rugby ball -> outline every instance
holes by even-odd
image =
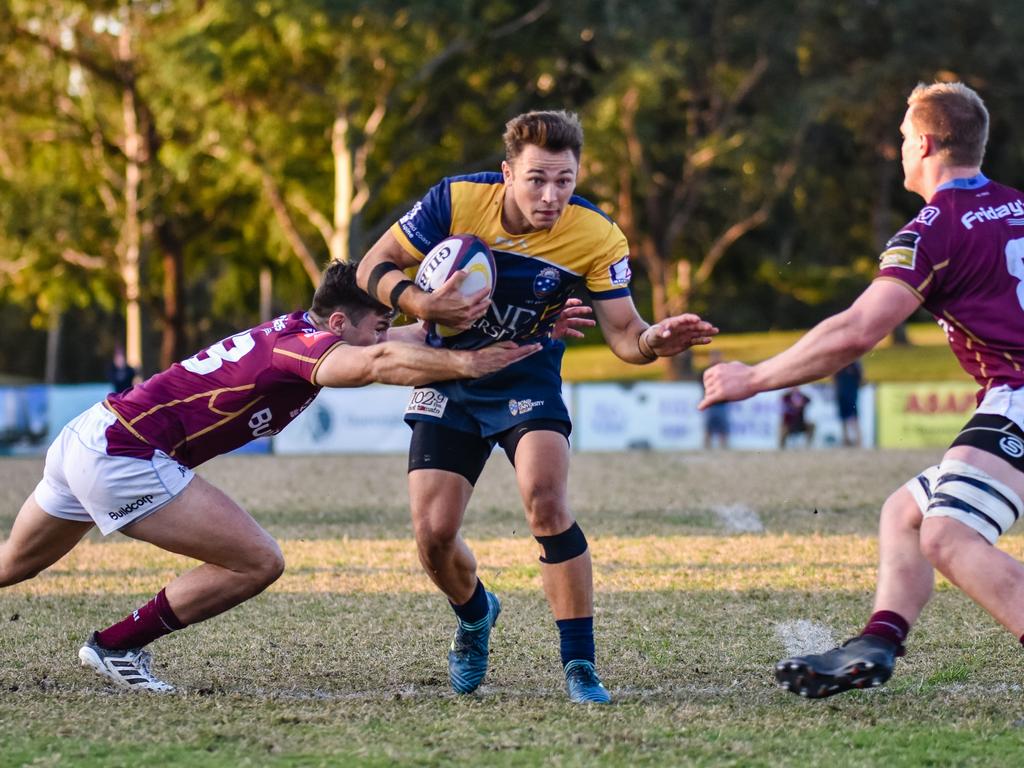
[[[489,289],[489,296],[494,295],[496,267],[493,255],[485,242],[474,235],[454,235],[440,242],[426,254],[419,267],[415,279],[415,285],[428,293],[438,289],[457,271],[464,270],[469,274],[460,287],[460,294],[467,296],[477,293],[485,288]],[[454,336],[462,331],[429,322],[428,328],[443,337]]]

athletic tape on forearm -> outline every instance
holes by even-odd
[[[413,281],[407,279],[401,281],[395,285],[390,294],[389,301],[391,307],[396,311],[400,312],[399,299],[403,292],[414,285]]]
[[[378,290],[379,283],[383,276],[392,271],[401,271],[401,269],[397,264],[388,261],[384,261],[375,266],[371,272],[367,284],[367,293],[374,299],[379,301]]]

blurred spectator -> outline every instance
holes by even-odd
[[[842,426],[842,445],[850,447],[860,447],[861,437],[857,407],[858,395],[863,376],[862,367],[859,361],[855,360],[834,375],[835,392],[840,421]]]
[[[112,361],[107,368],[107,377],[113,393],[120,393],[128,389],[133,385],[136,373],[135,369],[127,363],[126,357],[123,349],[116,346]]]
[[[704,447],[706,451],[712,449],[717,437],[718,447],[724,449],[728,448],[729,434],[729,403],[721,401],[703,410],[704,420]],[[718,350],[711,350],[709,354],[709,368],[722,362],[722,353]]]
[[[805,413],[810,398],[797,387],[792,387],[782,395],[782,420],[780,434],[780,449],[784,449],[789,437],[796,435],[804,435],[808,448],[812,443],[814,432],[814,424],[806,420]]]

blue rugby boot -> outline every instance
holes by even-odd
[[[482,682],[487,672],[489,653],[489,639],[492,628],[496,623],[501,610],[501,603],[492,592],[486,592],[488,612],[484,618],[472,624],[466,624],[460,619],[448,654],[449,680],[453,691],[458,694],[467,694],[476,690]]]
[[[566,687],[570,700],[575,703],[594,703],[603,704],[611,702],[611,697],[597,673],[594,664],[586,660],[574,659],[566,664],[564,670],[566,681]]]

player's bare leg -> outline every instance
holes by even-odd
[[[37,504],[34,494],[27,498],[16,517],[9,536],[0,546],[0,587],[8,586],[33,577],[71,551],[94,525],[90,523],[66,520],[49,515]]]
[[[897,656],[902,654],[904,641],[911,626],[916,620],[933,593],[934,570],[922,552],[920,534],[923,516],[913,495],[905,485],[888,497],[882,509],[879,530],[880,541],[878,583],[873,611],[863,631],[840,646],[823,653],[784,659],[774,666],[776,679],[784,689],[811,698],[822,698],[855,688],[872,687],[882,684],[891,676]]]
[[[174,500],[152,514],[123,528],[122,532],[133,538],[151,543],[165,550],[200,560],[204,563],[176,578],[154,598],[120,621],[92,635],[78,653],[82,662],[121,687],[160,692],[174,691],[172,687],[152,674],[149,653],[141,649],[152,641],[173,631],[217,615],[261,592],[281,575],[284,567],[283,554],[274,539],[224,493],[197,476]]]
[[[526,432],[519,441],[515,454],[516,477],[531,531],[542,547],[541,573],[546,596],[560,632],[561,653],[568,691],[572,700],[581,703],[607,703],[610,699],[594,668],[593,619],[593,580],[591,556],[585,539],[567,506],[567,482],[569,463],[569,447],[565,437],[556,431],[537,430]]]
[[[569,463],[569,449],[565,437],[556,432],[539,430],[528,432],[520,439],[515,456],[516,477],[530,529],[535,537],[549,537],[558,535],[570,528],[576,521],[568,509],[567,494],[567,482]],[[541,562],[541,574],[545,592],[552,614],[556,620],[593,616],[593,579],[590,553],[588,549],[580,555],[559,563]]]
[[[1018,638],[1024,637],[1024,565],[992,545],[977,532],[956,520],[942,517],[928,517],[922,525],[922,550],[934,566]],[[989,453],[965,445],[949,449],[944,458],[962,461],[987,473],[1013,490],[1019,496],[1024,497],[1024,476],[1005,461]]]
[[[203,562],[203,564],[179,576],[165,587],[167,600],[176,617],[185,625],[196,623],[217,615],[260,593],[280,576],[284,569],[284,558],[278,544],[251,516],[224,493],[197,475],[179,496],[160,510],[122,529],[125,535]]]
[[[923,516],[917,503],[906,487],[901,487],[888,498],[882,508],[879,527],[879,571],[873,612],[891,611],[901,615],[910,626],[915,622],[932,595],[934,586],[934,569],[921,550],[920,532]]]
[[[453,603],[462,605],[472,597],[477,583],[477,564],[472,552],[461,537],[460,530],[473,488],[466,478],[458,473],[433,469],[418,469],[409,473],[408,477],[413,528],[420,561],[428,576]]]
[[[472,491],[472,485],[465,477],[455,472],[433,469],[417,469],[408,473],[413,525],[420,561],[428,575],[448,598],[458,618],[455,634],[448,653],[449,682],[456,693],[467,694],[477,689],[485,677],[489,661],[489,637],[500,612],[500,603],[495,595],[487,592],[477,576],[477,562],[459,532]]]

